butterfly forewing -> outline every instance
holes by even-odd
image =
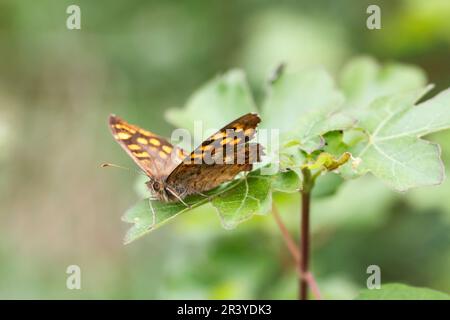
[[[187,155],[180,147],[175,147],[165,139],[151,132],[130,124],[115,115],[109,116],[109,124],[113,135],[116,140],[146,174],[151,178],[166,178],[182,160]]]

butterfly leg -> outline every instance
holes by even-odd
[[[187,207],[187,208],[192,209],[192,206],[188,204],[184,201],[183,200],[175,191],[170,188],[166,188],[167,192],[168,191],[174,196],[182,203]]]
[[[207,198],[210,203],[212,201],[212,197],[208,195],[204,194],[200,192],[197,192],[197,194],[206,198]]]
[[[151,228],[153,228],[155,226],[156,222],[156,215],[153,207],[151,202],[149,203],[152,213],[152,223],[150,227]]]

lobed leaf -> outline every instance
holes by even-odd
[[[376,98],[393,94],[400,92],[412,90],[420,88],[426,85],[426,74],[419,68],[413,66],[395,63],[388,64],[384,66],[380,66],[373,58],[367,57],[360,57],[353,60],[344,67],[340,77],[340,86],[346,97],[346,104],[348,107],[359,108],[367,106]]]
[[[209,198],[198,195],[187,197],[184,201],[192,207],[189,208],[180,202],[168,203],[147,199],[141,201],[125,213],[122,219],[123,221],[134,224],[127,233],[124,240],[125,243],[129,243],[168,222],[179,214],[189,211],[194,208],[201,206],[209,202],[215,207],[221,220],[223,227],[229,229],[236,227],[238,224],[248,219],[255,214],[265,214],[270,211],[272,202],[272,191],[294,192],[299,189],[300,181],[297,175],[292,172],[279,173],[275,175],[262,175],[260,169],[213,190],[206,194]]]
[[[297,125],[304,115],[309,112],[320,109],[327,114],[343,102],[343,96],[336,88],[333,80],[329,74],[322,69],[310,69],[302,72],[282,74],[269,88],[266,98],[262,106],[262,126],[265,128],[271,128],[280,130],[280,132],[286,132],[295,129],[300,129]]]
[[[240,223],[248,219],[255,214],[265,214],[271,210],[271,176],[264,176],[255,174],[251,174],[244,177],[233,187],[213,198],[212,204],[217,210],[222,222],[223,227],[226,229],[230,229],[234,228]]]
[[[444,168],[440,156],[440,149],[437,145],[419,138],[424,135],[450,127],[450,95],[448,90],[427,101],[416,106],[413,105],[427,90],[415,91],[376,99],[369,107],[369,111],[366,116],[361,118],[359,125],[367,131],[368,139],[351,149],[353,156],[361,159],[361,164],[355,169],[358,174],[370,172],[381,179],[395,190],[404,191],[414,187],[439,184],[444,180]],[[425,110],[435,114],[425,116]]]
[[[298,192],[301,188],[302,182],[298,174],[293,171],[289,170],[284,172],[280,172],[272,177],[272,187],[273,191],[288,193]]]
[[[299,148],[310,154],[311,153],[324,147],[325,143],[324,135],[329,132],[348,129],[354,126],[356,122],[356,120],[342,112],[337,108],[333,107],[326,107],[313,110],[305,114],[301,119],[297,121],[296,129],[286,134],[283,138],[284,145],[293,145],[297,144]]]
[[[179,202],[171,203],[165,203],[158,201],[147,199],[142,200],[125,212],[122,218],[122,221],[135,224],[127,231],[124,239],[124,243],[127,244],[139,238],[149,232],[158,228],[178,215],[191,209]],[[186,199],[185,202],[193,207],[197,207],[207,202],[204,197],[194,196]]]

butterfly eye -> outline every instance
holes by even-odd
[[[153,184],[153,188],[155,191],[159,191],[160,187],[161,187],[160,183],[155,181]]]

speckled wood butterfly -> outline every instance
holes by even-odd
[[[183,199],[188,195],[197,194],[213,189],[223,183],[231,180],[239,173],[243,171],[252,171],[252,163],[261,161],[263,150],[261,144],[248,142],[256,135],[256,128],[261,120],[257,114],[249,113],[233,121],[208,138],[189,155],[182,149],[171,144],[165,139],[153,133],[128,123],[113,114],[109,118],[109,124],[114,138],[144,172],[149,178],[147,185],[154,198],[165,202],[180,201],[184,203]]]

